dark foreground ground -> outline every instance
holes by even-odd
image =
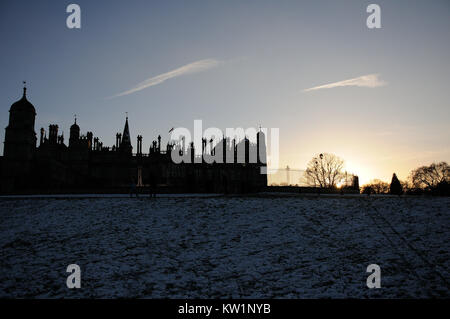
[[[0,297],[70,298],[75,297],[112,298],[116,297],[163,298],[348,298],[364,298],[368,297],[399,298],[450,297],[450,198],[390,197],[337,196],[323,197],[274,196],[266,194],[256,197],[213,197],[171,196],[154,200],[121,198],[69,198],[0,199]],[[77,263],[81,268],[81,289],[70,290],[66,286],[66,266]],[[377,263],[381,268],[381,289],[368,289],[366,285],[366,266]]]

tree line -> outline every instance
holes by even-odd
[[[439,163],[433,163],[427,166],[422,166],[412,170],[407,179],[402,181],[398,179],[397,175],[394,173],[390,183],[375,179],[369,183],[362,186],[361,193],[368,194],[390,194],[399,195],[404,194],[415,195],[426,194],[446,196],[450,196],[450,166],[444,161]],[[315,156],[308,162],[305,174],[305,180],[307,185],[318,188],[337,189],[339,186],[344,187],[348,186],[348,174],[344,170],[344,160],[334,154],[326,153],[322,153]]]
[[[399,195],[403,194],[416,195],[427,194],[445,196],[450,196],[450,166],[445,162],[438,163],[433,163],[427,166],[422,166],[412,170],[410,174],[406,180],[400,181],[394,173],[390,184],[376,179],[367,184],[363,185],[361,192],[365,194],[392,194]]]

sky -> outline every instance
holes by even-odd
[[[160,133],[165,144],[172,126],[193,129],[194,120],[202,119],[204,128],[253,127],[280,128],[280,153],[279,166],[303,169],[315,154],[326,152],[342,156],[349,172],[359,175],[361,184],[375,178],[389,181],[394,171],[403,180],[416,167],[438,161],[450,161],[450,89],[450,1],[422,1],[410,0],[382,1],[378,0],[254,1],[146,1],[142,0],[116,1],[42,1],[2,0],[0,4],[0,128],[7,127],[9,106],[21,97],[23,80],[27,80],[28,98],[37,110],[35,131],[50,124],[58,124],[67,141],[75,113],[82,132],[91,131],[107,146],[115,144],[115,134],[123,130],[126,111],[129,117],[131,137],[136,148],[136,135],[143,135],[144,152]],[[381,7],[381,30],[366,27],[367,7],[372,2]],[[72,2],[81,7],[81,29],[68,29],[66,8]],[[0,139],[4,141],[4,130],[0,129]]]

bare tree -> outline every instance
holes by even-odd
[[[363,186],[363,190],[369,186],[372,191],[372,193],[377,194],[385,194],[389,193],[389,187],[390,185],[386,182],[384,182],[378,179],[375,179]]]
[[[400,182],[405,193],[407,193],[411,191],[414,187],[412,183],[411,178],[408,178],[404,180],[400,180]]]
[[[416,169],[412,171],[411,175],[411,179],[413,186],[417,188],[428,189],[432,189],[436,188],[439,184],[447,182],[448,184],[450,181],[450,166],[445,162],[441,162],[439,163],[434,163],[428,166],[423,166]]]
[[[341,158],[333,154],[325,153],[316,156],[310,161],[308,162],[307,167],[305,174],[307,184],[315,187],[326,188],[334,188],[345,176],[343,172],[344,162]]]

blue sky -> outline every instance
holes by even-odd
[[[348,170],[360,175],[363,182],[373,178],[389,179],[395,170],[402,179],[416,166],[450,159],[449,99],[450,65],[450,1],[444,1],[169,1],[4,1],[0,2],[0,88],[0,127],[7,127],[9,106],[21,96],[21,82],[28,81],[29,99],[37,109],[36,132],[54,122],[64,131],[66,139],[75,113],[83,133],[90,129],[107,145],[114,145],[115,133],[123,129],[125,112],[129,114],[131,135],[134,142],[138,133],[144,136],[144,151],[160,133],[167,142],[169,128],[178,126],[192,128],[194,119],[202,119],[204,127],[280,127],[280,166],[303,168],[315,153],[332,152],[346,160]],[[128,95],[108,98],[132,88],[146,80],[195,62],[208,59],[219,62],[212,67],[175,77]],[[358,77],[375,73],[387,85],[371,88],[350,86],[304,92],[308,88]],[[79,31],[66,28],[66,5],[76,2],[81,7],[82,27]],[[382,29],[366,28],[366,6],[375,2],[381,6]],[[1,129],[0,140],[5,139]]]

